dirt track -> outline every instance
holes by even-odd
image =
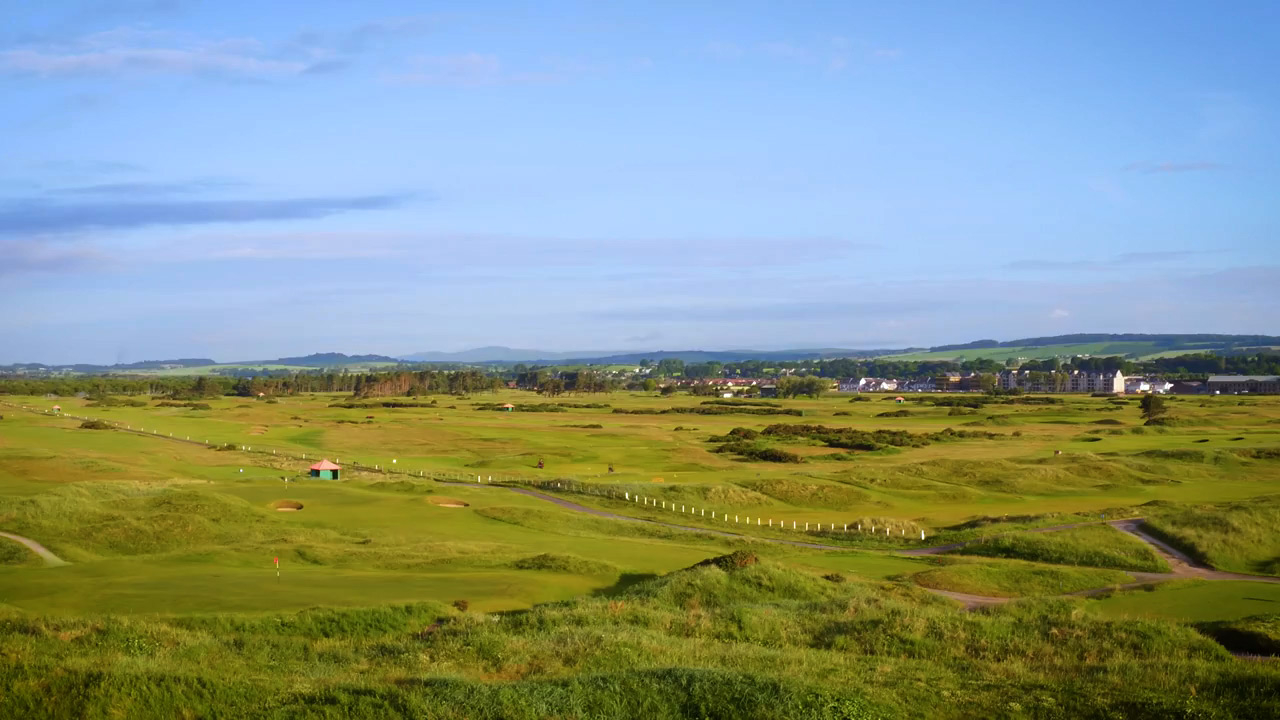
[[[0,531],[0,536],[17,542],[27,547],[44,560],[46,565],[52,567],[68,565],[70,564],[57,556],[39,543],[28,538],[14,534]]]

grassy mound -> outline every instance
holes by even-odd
[[[1089,568],[1068,568],[1012,561],[1003,563],[969,563],[949,565],[915,574],[911,578],[919,585],[934,589],[992,597],[1021,597],[1043,595],[1057,595],[1130,582],[1134,579],[1121,571]]]
[[[1063,565],[1086,566],[1124,570],[1154,572],[1169,572],[1168,564],[1147,544],[1108,525],[1095,525],[1044,533],[1023,532],[986,538],[956,549],[957,554],[1007,558]]]
[[[747,481],[741,484],[746,487],[761,494],[798,507],[816,507],[834,509],[846,509],[856,505],[868,503],[870,495],[863,490],[842,484],[824,483],[812,483],[783,478]]]
[[[517,560],[511,564],[513,568],[521,570],[534,570],[586,575],[616,574],[619,570],[610,563],[586,559],[578,556],[548,553],[542,553]]]

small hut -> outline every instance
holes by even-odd
[[[900,396],[894,398],[894,400],[896,404],[902,404],[905,402],[905,398]]]
[[[52,411],[56,414],[61,412],[61,408],[59,405],[55,405],[52,407]]]
[[[330,462],[326,459],[315,464],[310,467],[310,476],[315,478],[335,480],[340,479],[340,466]]]
[[[506,403],[501,406],[504,411],[511,412],[514,408],[514,404]]]

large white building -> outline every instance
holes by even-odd
[[[1119,371],[1092,372],[1080,371],[1058,372],[1016,371],[1010,370],[1000,374],[998,384],[1001,389],[1006,390],[1020,389],[1027,392],[1052,393],[1058,392],[1077,393],[1125,393],[1125,376]]]

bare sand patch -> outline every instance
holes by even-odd
[[[269,506],[278,512],[295,512],[303,509],[303,504],[297,501],[289,500],[278,500],[271,503]]]
[[[470,504],[458,499],[445,497],[432,497],[428,499],[430,503],[439,507],[452,508],[464,508],[469,506]]]

